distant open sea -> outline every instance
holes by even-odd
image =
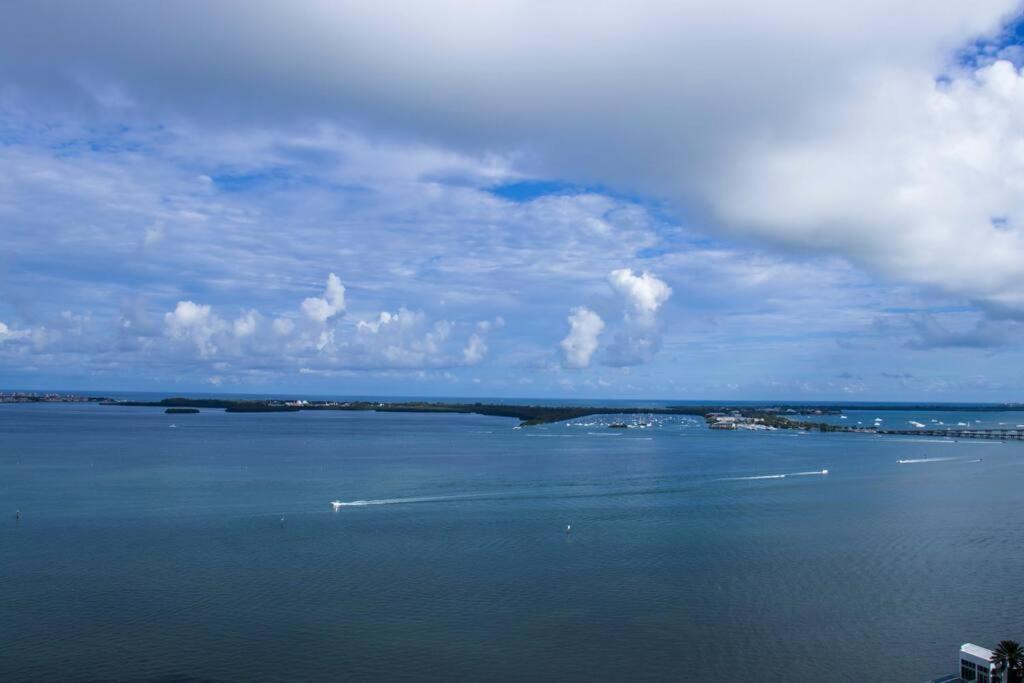
[[[955,672],[959,644],[1024,637],[1024,443],[850,434],[713,432],[693,417],[663,418],[647,429],[608,430],[612,415],[515,430],[516,420],[468,415],[330,412],[167,415],[160,409],[74,404],[0,404],[0,681],[492,679],[857,680],[920,681]],[[981,427],[1024,425],[1024,413],[882,413],[851,411],[847,421],[904,428],[909,420]]]

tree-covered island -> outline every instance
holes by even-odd
[[[638,407],[614,406],[561,406],[516,404],[413,401],[392,402],[366,401],[262,399],[256,400],[175,397],[156,401],[104,401],[104,405],[157,407],[164,408],[222,409],[232,413],[290,412],[321,410],[421,413],[456,413],[515,418],[523,427],[559,422],[597,415],[675,415],[701,417],[712,427],[727,429],[743,426],[770,429],[795,429],[828,432],[876,432],[876,428],[838,425],[812,420],[816,415],[837,415],[848,409],[867,410],[965,411],[980,412],[1021,409],[1018,405],[956,405],[924,404],[917,405],[859,404],[854,406],[778,404],[751,405],[719,404]]]

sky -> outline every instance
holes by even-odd
[[[280,394],[579,398],[1018,401],[1024,397],[1024,7],[1012,0],[677,1],[455,2],[97,2],[0,3],[0,388]]]

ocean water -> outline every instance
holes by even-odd
[[[712,432],[692,418],[663,419],[648,429],[608,430],[609,417],[516,430],[514,420],[466,415],[320,413],[164,415],[159,409],[64,404],[0,406],[0,680],[293,680],[428,679],[922,680],[954,672],[959,644],[1024,638],[1024,443],[844,434]],[[1024,413],[992,415],[892,415],[892,421],[984,419],[1024,424]]]

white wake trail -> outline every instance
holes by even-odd
[[[968,462],[972,463],[977,462],[982,462],[981,458],[974,459],[958,458],[920,458],[918,459],[905,459],[897,460],[898,464],[914,464],[936,462]]]
[[[406,504],[411,503],[434,502],[457,500],[478,499],[493,497],[486,495],[456,495],[452,496],[417,497],[362,500],[348,501],[336,501],[331,504],[336,508],[345,507],[357,507],[379,505]]]
[[[821,470],[779,474],[758,475],[739,477],[733,477],[720,479],[719,481],[747,481],[773,479],[783,479],[788,477],[807,476],[824,476],[830,472],[826,469]]]

